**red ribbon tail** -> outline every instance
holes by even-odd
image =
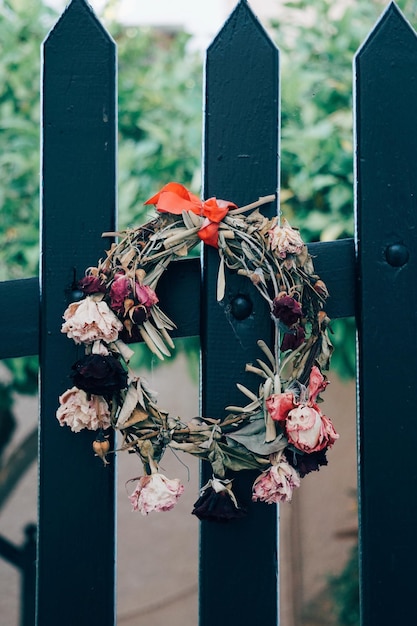
[[[206,218],[206,219],[203,225],[197,233],[200,239],[206,244],[218,249],[218,238],[219,224],[211,221]]]

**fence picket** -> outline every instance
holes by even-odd
[[[417,131],[417,37],[396,6],[391,4],[359,52],[356,59],[357,190],[358,300],[360,308],[358,319],[359,339],[359,403],[360,539],[362,624],[369,626],[397,623],[401,614],[409,624],[417,622],[413,572],[416,558],[415,535],[417,476],[414,465],[417,424],[415,417],[415,400],[417,353],[413,321],[417,307]]]
[[[245,1],[241,1],[208,50],[206,66],[204,183],[204,197],[216,196],[243,205],[278,189],[278,51],[258,22]],[[251,487],[254,477],[251,471],[234,479],[234,491],[249,510],[248,518],[225,525],[209,522],[201,522],[200,626],[259,623],[276,624],[278,599],[277,578],[277,512],[275,506],[251,504]],[[250,387],[257,386],[257,380],[244,372],[246,360],[260,338],[269,338],[271,330],[269,313],[255,292],[237,275],[227,275],[226,299],[219,305],[215,300],[218,261],[215,250],[205,250],[201,330],[202,356],[202,415],[221,417],[225,406],[242,402],[242,396],[233,383],[240,382]],[[243,298],[253,311],[241,321],[231,312],[240,306],[238,297]],[[211,477],[207,468],[203,468],[203,484]],[[270,206],[269,216],[277,209]]]
[[[68,376],[70,364],[83,354],[60,333],[63,311],[72,298],[75,281],[82,277],[86,267],[95,263],[111,240],[101,240],[101,232],[115,230],[115,153],[116,137],[115,94],[115,46],[84,0],[73,0],[44,43],[43,100],[43,206],[42,229],[40,351],[41,376],[40,381],[40,452],[37,625],[58,624],[62,626],[97,624],[108,626],[114,624],[114,561],[115,539],[114,508],[114,462],[104,470],[90,450],[94,434],[81,432],[75,439],[69,430],[61,429],[55,417],[58,395],[72,385]]]

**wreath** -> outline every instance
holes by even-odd
[[[139,456],[144,470],[129,498],[133,508],[143,513],[171,510],[185,488],[178,479],[169,479],[158,471],[159,462],[167,448],[192,454],[212,464],[212,478],[202,489],[192,512],[199,518],[222,521],[241,517],[246,512],[234,495],[229,471],[255,470],[259,472],[253,484],[251,500],[269,503],[290,502],[294,490],[306,474],[327,464],[326,453],[338,437],[331,421],[320,409],[320,395],[329,383],[322,372],[329,368],[332,347],[328,334],[330,321],[324,309],[328,293],[324,283],[315,272],[311,256],[298,231],[276,217],[269,219],[261,214],[259,207],[273,200],[274,196],[264,197],[249,205],[238,208],[234,203],[214,198],[202,201],[179,183],[169,183],[145,203],[156,205],[156,217],[144,225],[118,233],[104,233],[103,236],[117,235],[119,239],[95,267],[88,268],[79,284],[84,298],[69,305],[63,316],[62,332],[85,348],[85,355],[72,365],[71,375],[73,386],[62,394],[56,415],[61,425],[68,425],[74,433],[86,429],[98,432],[92,447],[106,466],[110,446],[106,432],[111,427],[122,435],[118,450],[126,450]],[[269,347],[264,341],[257,341],[259,356],[245,368],[260,378],[257,393],[237,383],[246,400],[243,406],[227,406],[225,417],[215,419],[202,416],[185,421],[158,406],[155,392],[128,367],[133,352],[127,344],[142,340],[158,358],[169,357],[174,345],[170,335],[176,324],[160,309],[157,293],[159,279],[173,259],[184,258],[201,241],[217,249],[219,256],[217,299],[223,300],[225,288],[225,268],[247,277],[269,305],[273,327],[274,345]]]

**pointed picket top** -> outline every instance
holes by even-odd
[[[380,54],[382,49],[386,44],[390,49],[394,49],[398,46],[401,47],[407,40],[414,39],[417,45],[417,35],[415,31],[395,2],[391,2],[382,14],[372,30],[359,49],[356,54],[356,59],[368,54]]]
[[[266,46],[276,50],[276,46],[256,16],[246,0],[240,0],[207,50],[208,55],[212,54],[218,46],[222,46],[223,42],[230,38],[232,43],[234,35],[238,33],[239,37],[238,41],[234,42],[237,46],[241,38],[245,40],[249,36],[249,46],[251,40],[255,37],[258,41],[262,41]]]
[[[44,47],[53,43],[57,37],[61,37],[67,31],[71,33],[77,33],[77,40],[81,42],[87,38],[96,36],[100,40],[110,43],[114,46],[114,41],[102,24],[96,15],[93,9],[86,0],[71,0],[56,23],[46,37],[44,41]]]
[[[237,5],[207,50],[206,70],[205,160],[208,165],[204,182],[204,193],[206,197],[215,193],[222,197],[232,198],[239,204],[250,202],[252,193],[269,195],[277,190],[277,170],[270,159],[265,171],[264,154],[276,154],[278,149],[279,95],[279,51],[245,0],[241,0]],[[239,181],[245,180],[247,185],[242,185]]]

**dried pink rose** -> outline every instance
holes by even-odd
[[[285,434],[290,444],[307,453],[317,452],[331,446],[339,438],[329,418],[323,415],[317,402],[318,395],[326,389],[328,382],[322,374],[317,366],[313,366],[310,373],[309,384],[300,398],[296,398],[292,392],[273,394],[266,399],[267,411],[273,420],[283,422]]]
[[[329,418],[322,414],[317,404],[310,405],[301,405],[291,410],[288,414],[285,425],[286,436],[289,442],[299,449],[307,453],[317,452],[331,446],[339,437],[334,428]]]
[[[270,504],[282,502],[290,502],[292,498],[293,490],[300,486],[300,477],[297,471],[286,462],[281,460],[278,464],[274,465],[260,475],[255,481],[253,485],[252,496],[253,501],[259,500]]]
[[[146,285],[141,285],[138,283],[136,283],[136,295],[138,299],[140,304],[144,305],[148,310],[153,305],[158,303],[158,298],[154,290],[150,287]]]
[[[278,250],[278,255],[281,259],[285,259],[288,254],[299,254],[303,251],[304,244],[298,231],[294,229],[284,220],[282,226],[279,225],[276,218],[271,228],[268,232],[271,250]]]
[[[168,479],[163,474],[157,473],[144,476],[140,478],[134,491],[129,497],[134,511],[139,510],[143,516],[153,511],[167,511],[172,509],[184,490],[184,486],[180,483],[179,479]]]
[[[104,301],[97,301],[92,297],[88,296],[83,300],[70,304],[64,313],[65,322],[62,326],[61,332],[66,333],[68,337],[73,339],[77,344],[84,343],[89,344],[98,340],[102,340],[108,343],[117,340],[119,332],[124,328],[122,324]]]
[[[89,430],[107,429],[111,426],[109,406],[102,396],[90,395],[74,386],[59,397],[60,406],[56,412],[56,416],[61,426],[68,425],[73,432],[79,432],[85,428]]]
[[[117,274],[112,284],[110,290],[110,307],[119,313],[123,312],[124,308],[124,302],[131,294],[131,283],[128,277],[123,274]]]

